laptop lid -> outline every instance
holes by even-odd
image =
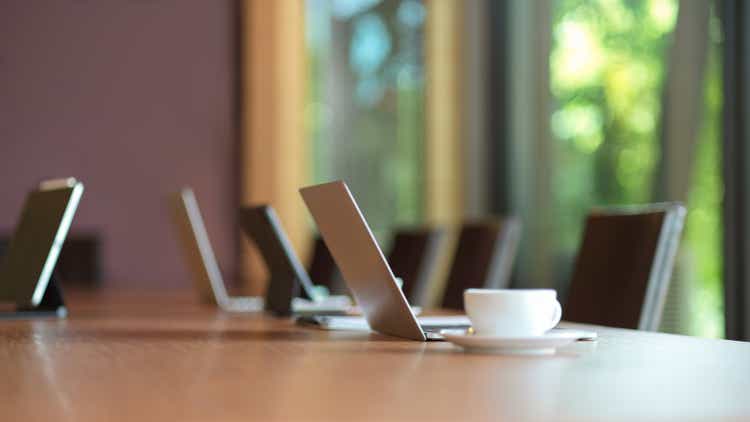
[[[426,337],[411,309],[370,229],[346,184],[342,180],[303,188],[300,192],[350,290],[361,308],[371,329],[384,334],[423,341]]]
[[[278,314],[290,314],[292,310],[292,299],[300,294],[307,299],[314,300],[316,297],[313,285],[308,274],[300,262],[273,207],[266,205],[252,207],[242,207],[240,214],[240,226],[249,239],[255,243],[268,269],[269,279],[266,296],[266,308]]]
[[[204,223],[194,192],[189,188],[184,188],[170,198],[173,219],[177,227],[180,237],[180,242],[194,280],[194,284],[199,293],[202,300],[209,303],[224,304],[228,299],[228,294],[212,247]]]
[[[39,305],[43,297],[74,216],[84,189],[83,184],[72,178],[42,182],[39,187],[27,195],[19,221],[15,228],[8,250],[0,267],[0,302],[14,302],[19,308],[34,307]]]

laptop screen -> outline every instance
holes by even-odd
[[[346,184],[340,181],[302,188],[300,192],[348,286],[354,295],[371,328],[382,333],[418,340],[425,340],[424,334],[415,317],[372,233]]]

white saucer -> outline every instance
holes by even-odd
[[[510,337],[470,334],[465,330],[441,330],[441,335],[448,341],[462,348],[468,352],[483,353],[490,353],[522,355],[547,355],[555,353],[555,349],[569,344],[580,338],[580,333],[563,331],[552,331],[540,336]]]

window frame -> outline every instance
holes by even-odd
[[[748,278],[750,274],[750,227],[748,223],[748,214],[750,207],[750,151],[748,145],[748,135],[750,122],[742,118],[747,115],[750,96],[750,86],[743,77],[750,69],[750,33],[747,22],[750,21],[750,9],[743,0],[723,0],[720,4],[724,40],[723,47],[723,131],[722,135],[724,188],[723,219],[725,327],[726,339],[741,340],[750,340],[750,310],[746,307],[750,302],[750,289],[748,289]]]

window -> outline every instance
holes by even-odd
[[[656,193],[660,168],[668,159],[662,146],[664,97],[667,80],[670,49],[675,48],[674,38],[679,9],[677,0],[623,0],[605,1],[583,0],[558,0],[552,5],[552,40],[550,56],[550,87],[553,103],[550,125],[552,136],[552,197],[557,262],[570,263],[578,245],[583,217],[591,206],[642,203],[660,199]],[[693,170],[684,174],[691,177],[686,200],[689,210],[683,242],[665,314],[664,330],[711,337],[723,336],[723,318],[721,280],[721,210],[720,121],[721,93],[718,21],[713,15],[709,22],[709,37],[700,128],[695,145],[694,163],[677,163]]]
[[[308,127],[312,144],[312,178],[315,183],[345,178],[377,236],[384,237],[393,226],[419,223],[422,213],[423,170],[422,153],[424,130],[424,88],[423,49],[425,9],[421,1],[409,0],[307,0],[307,37],[309,68],[309,97],[307,109]]]

